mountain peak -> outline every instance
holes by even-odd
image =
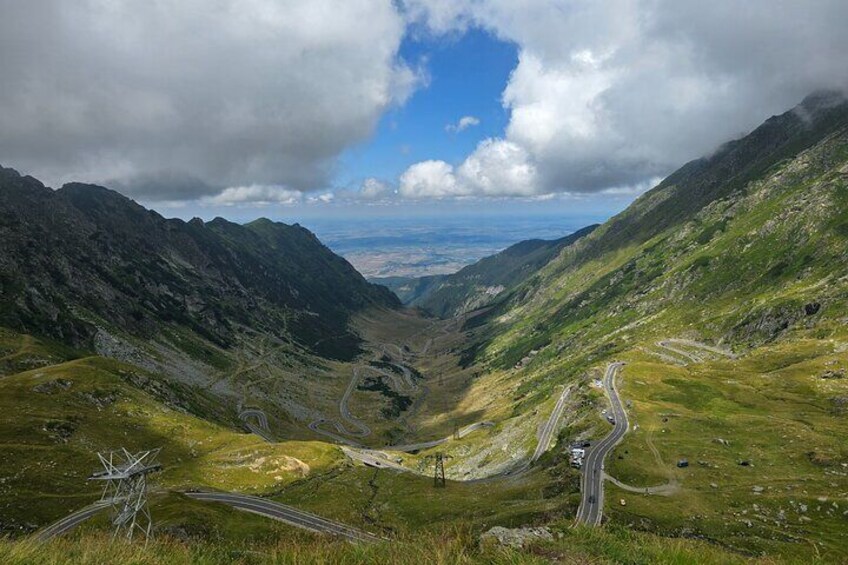
[[[828,89],[814,92],[807,96],[794,110],[808,115],[831,109],[844,104],[848,103],[848,95],[845,91],[836,89]]]

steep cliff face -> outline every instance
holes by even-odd
[[[0,169],[0,326],[52,337],[80,346],[89,345],[99,325],[113,327],[142,338],[150,338],[166,324],[180,326],[221,347],[230,344],[237,328],[242,327],[296,342],[315,353],[332,358],[349,358],[357,353],[358,338],[347,329],[349,315],[369,305],[396,307],[399,301],[384,288],[369,284],[343,259],[332,253],[305,228],[260,220],[243,226],[218,218],[210,222],[167,219],[104,187],[71,183],[54,192],[32,177],[23,177],[11,169]]]

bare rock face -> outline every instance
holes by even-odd
[[[522,548],[525,544],[537,541],[548,541],[553,540],[553,536],[547,527],[529,527],[515,528],[511,529],[497,526],[480,535],[480,540],[481,544],[494,544],[517,548]]]
[[[73,382],[66,379],[59,378],[41,383],[36,385],[32,388],[33,391],[44,394],[52,394],[69,389],[73,384]]]

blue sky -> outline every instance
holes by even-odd
[[[445,34],[435,34],[417,25],[405,34],[398,51],[398,58],[423,73],[422,83],[404,103],[392,107],[381,116],[372,136],[346,150],[340,155],[328,187],[313,194],[331,193],[344,196],[346,191],[356,192],[366,178],[376,178],[397,190],[398,179],[411,165],[426,160],[441,160],[456,166],[472,153],[482,140],[502,137],[510,119],[510,110],[503,105],[502,94],[518,62],[519,47],[515,43],[498,39],[491,32],[475,27]],[[308,196],[298,203],[226,206],[205,205],[201,209],[150,202],[168,215],[187,217],[198,215],[206,219],[221,215],[237,221],[248,221],[260,215],[289,222],[328,218],[372,218],[376,217],[432,219],[443,217],[459,218],[538,217],[562,216],[589,223],[603,220],[620,211],[632,201],[634,194],[607,195],[601,198],[584,195],[551,195],[550,199],[504,197],[489,198],[405,200],[401,198],[376,203],[344,198],[328,203],[312,199]],[[473,117],[477,122],[459,131],[452,129],[464,117]]]
[[[373,177],[389,180],[396,179],[412,164],[427,159],[439,159],[451,162],[458,162],[474,150],[480,139],[501,135],[510,117],[501,100],[501,94],[517,61],[517,46],[500,41],[481,29],[473,29],[463,34],[456,33],[446,37],[437,37],[422,30],[406,35],[400,47],[399,56],[412,65],[423,65],[428,77],[427,86],[416,91],[403,106],[394,108],[383,116],[372,139],[345,152],[341,159],[337,181],[339,186],[358,185],[364,178]],[[464,116],[475,116],[481,123],[459,132],[446,132],[446,125],[455,123]]]
[[[741,11],[735,3],[692,0],[635,0],[615,3],[590,0],[226,0],[189,0],[84,2],[69,11],[66,0],[4,3],[0,17],[0,77],[0,162],[55,187],[71,181],[105,184],[168,216],[243,219],[270,217],[544,214],[609,216],[679,167],[798,104],[805,96],[819,89],[848,89],[848,34],[844,33],[848,2],[833,0],[785,3],[776,11],[771,0],[750,0]],[[445,131],[465,116],[470,125],[462,131]]]
[[[376,178],[397,190],[398,179],[411,165],[426,160],[441,160],[456,166],[472,153],[482,140],[502,137],[510,119],[510,110],[503,105],[502,94],[518,62],[519,47],[515,43],[498,39],[491,32],[475,27],[442,35],[434,34],[419,26],[406,32],[397,55],[411,67],[420,70],[425,78],[408,100],[383,114],[372,136],[341,153],[328,188],[315,194],[331,192],[337,195],[357,191],[366,178]],[[207,220],[219,214],[238,221],[248,221],[260,214],[288,222],[328,218],[414,218],[424,220],[442,217],[458,218],[539,217],[561,216],[585,223],[601,221],[623,210],[637,195],[627,193],[594,197],[590,195],[552,195],[547,199],[513,197],[419,200],[396,199],[376,204],[346,198],[329,203],[307,198],[294,204],[253,206],[207,206],[199,210],[179,207],[167,211],[180,216],[199,215]],[[459,131],[454,128],[463,117],[473,117],[476,123]]]

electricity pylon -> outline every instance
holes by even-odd
[[[93,473],[88,480],[103,481],[104,485],[101,501],[109,503],[112,508],[114,532],[113,539],[117,538],[124,529],[126,539],[131,540],[136,529],[143,532],[147,541],[152,533],[152,519],[147,503],[147,476],[161,470],[163,466],[155,461],[160,449],[144,451],[133,454],[122,448],[121,450],[97,454],[104,469]]]
[[[440,488],[444,488],[446,484],[445,477],[445,459],[449,459],[452,457],[441,452],[440,452],[433,455],[428,455],[425,459],[425,461],[435,461],[435,467],[433,471],[433,486]]]

